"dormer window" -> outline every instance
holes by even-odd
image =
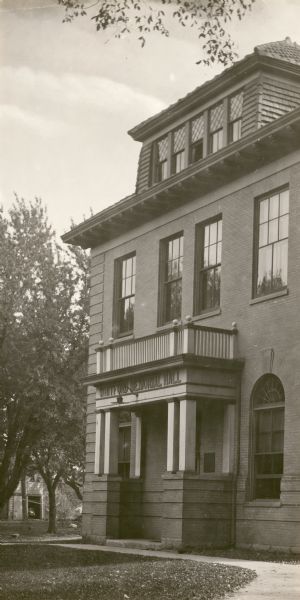
[[[158,141],[156,147],[156,167],[155,180],[158,182],[165,180],[168,176],[168,136],[165,137]]]
[[[179,173],[187,167],[220,150],[225,146],[240,139],[242,134],[243,91],[241,90],[229,96],[225,97],[216,104],[203,110],[178,126],[153,143],[152,152],[153,157],[151,175],[153,183],[160,183],[171,176]]]
[[[178,173],[185,168],[185,126],[179,128],[173,132],[172,141],[172,156],[171,173],[174,174]]]
[[[224,117],[223,119],[224,111],[224,106],[223,101],[210,109],[209,114],[209,147],[211,153],[215,153],[223,147],[223,125]]]
[[[241,138],[242,122],[243,95],[243,92],[239,92],[230,98],[229,103],[229,122],[228,139],[229,143],[237,141]]]
[[[203,114],[197,117],[191,121],[191,137],[189,159],[189,163],[193,163],[203,158],[203,151],[204,129],[204,118]]]

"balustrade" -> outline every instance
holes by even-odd
[[[236,358],[235,341],[237,330],[234,323],[231,330],[213,328],[197,325],[187,321],[187,325],[176,325],[171,329],[145,337],[123,341],[114,341],[111,337],[107,346],[102,341],[96,349],[97,355],[97,370],[98,374],[127,368],[185,354],[191,354],[201,357],[208,357],[220,359],[232,359]]]

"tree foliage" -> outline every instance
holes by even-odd
[[[88,328],[87,306],[88,298],[88,257],[79,249],[70,250],[68,254],[59,247],[54,232],[48,223],[46,211],[39,199],[29,203],[17,198],[7,217],[0,209],[0,430],[0,510],[13,493],[31,457],[33,450],[52,432],[55,422],[64,428],[66,440],[72,434],[74,443],[82,439],[77,430],[70,433],[67,428],[73,428],[74,404],[83,406],[83,396],[79,381],[86,361]]]
[[[132,32],[137,35],[142,45],[145,45],[146,36],[152,32],[158,32],[164,36],[169,36],[168,20],[169,16],[183,27],[194,29],[200,41],[200,48],[203,57],[197,62],[208,65],[216,61],[224,65],[230,64],[237,56],[234,43],[228,29],[230,21],[234,18],[241,20],[252,7],[256,0],[162,0],[150,2],[141,2],[137,0],[98,0],[94,1],[70,0],[57,0],[65,9],[65,21],[71,22],[75,18],[81,16],[88,16],[94,21],[97,31],[105,31],[112,28],[115,37],[119,38],[125,34]]]

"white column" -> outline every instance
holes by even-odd
[[[235,405],[229,404],[224,407],[223,434],[223,462],[222,469],[223,473],[232,473],[234,465],[234,441],[235,419]]]
[[[118,475],[118,448],[119,438],[118,415],[116,411],[107,411],[105,414],[105,430],[104,453],[104,474]]]
[[[140,477],[141,473],[141,453],[142,431],[142,419],[140,415],[136,413],[135,424],[135,451],[134,472],[134,476],[136,477]]]
[[[180,413],[179,436],[179,470],[182,471],[188,470],[195,471],[196,438],[196,400],[190,399],[180,400]]]
[[[105,412],[98,412],[96,415],[96,427],[95,450],[95,454],[94,473],[98,475],[103,474],[104,454],[104,438],[105,416]]]
[[[178,469],[178,458],[179,436],[179,405],[177,401],[172,401],[168,403],[168,420],[167,443],[167,472],[176,472]]]

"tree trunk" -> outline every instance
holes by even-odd
[[[26,480],[26,475],[24,472],[21,477],[21,485],[22,505],[22,519],[27,521],[28,517],[28,504],[27,499]]]
[[[56,487],[52,486],[48,488],[49,506],[49,514],[48,529],[48,533],[56,533]]]

